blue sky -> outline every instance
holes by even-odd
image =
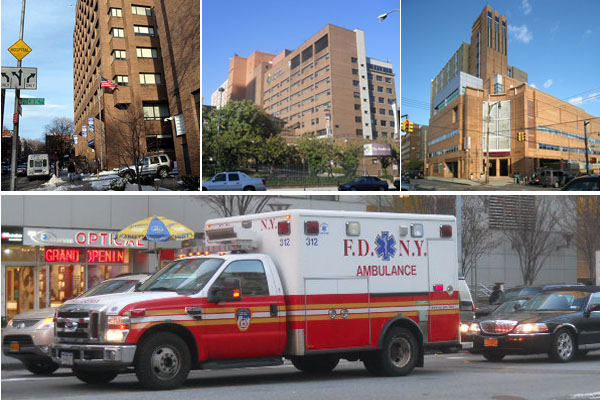
[[[204,0],[202,6],[202,88],[203,104],[210,104],[210,96],[227,78],[230,59],[235,53],[246,58],[255,50],[275,54],[287,49],[293,50],[329,23],[351,30],[358,28],[365,30],[365,36],[367,56],[389,61],[394,65],[396,89],[399,94],[400,44],[400,12],[391,13],[383,22],[377,21],[378,16],[391,10],[400,8],[400,0],[379,0],[375,1],[353,0],[306,0],[300,1],[278,0],[260,0],[256,1],[238,0],[225,1],[215,0]]]
[[[45,106],[24,105],[18,134],[21,138],[38,139],[43,136],[43,127],[55,117],[67,117],[73,120],[73,72],[72,39],[75,16],[75,8],[76,0],[54,0],[50,1],[28,0],[26,6],[24,32],[24,40],[32,50],[22,61],[22,67],[38,67],[37,90],[21,90],[21,97],[30,97],[45,98]],[[1,66],[16,67],[17,61],[8,51],[9,47],[19,39],[19,31],[21,7],[21,0],[1,0]],[[12,119],[14,104],[14,90],[7,90],[4,114],[4,124],[8,129],[13,130]]]
[[[408,113],[410,120],[420,124],[429,124],[430,82],[440,71],[463,41],[470,42],[472,24],[487,3],[506,17],[509,26],[508,49],[508,64],[528,72],[529,84],[553,96],[577,105],[592,115],[600,116],[600,25],[598,19],[600,12],[600,0],[463,0],[457,1],[435,0],[402,0],[402,102],[402,114]]]

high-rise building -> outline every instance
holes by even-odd
[[[222,108],[227,103],[228,99],[228,82],[227,80],[222,84],[220,85],[218,89],[213,92],[211,96],[211,107]]]
[[[101,162],[105,168],[114,168],[133,161],[129,149],[137,141],[132,132],[136,130],[142,152],[165,152],[178,162],[179,174],[199,174],[199,7],[199,1],[185,1],[186,8],[181,1],[147,0],[77,0],[73,40],[74,86],[74,111],[75,133],[80,137],[75,148],[76,155]],[[101,87],[101,78],[116,84],[112,87]],[[185,8],[186,14],[179,11]]]
[[[368,141],[394,138],[395,122],[392,106],[396,101],[393,67],[389,62],[367,57],[363,30],[357,29],[353,31],[329,24],[294,50],[285,50],[276,55],[254,51],[247,59],[236,55],[230,62],[227,84],[227,100],[250,99],[262,107],[271,115],[282,121],[285,129],[298,136],[305,133],[311,133],[321,136]]]
[[[487,140],[489,136],[489,159],[488,172],[490,177],[509,177],[516,173],[528,175],[542,168],[561,168],[575,172],[585,170],[585,126],[589,120],[588,132],[598,132],[600,127],[598,119],[579,108],[528,85],[528,73],[508,64],[507,19],[486,5],[473,24],[470,44],[462,43],[440,72],[431,82],[431,104],[429,128],[427,139],[427,174],[480,180],[486,173],[486,161],[488,157]],[[588,134],[588,152],[591,169],[600,170],[600,152],[594,146],[600,143],[600,137]]]

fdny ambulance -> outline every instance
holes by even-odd
[[[169,389],[182,385],[191,369],[277,365],[288,359],[301,371],[312,373],[333,371],[340,359],[363,362],[369,372],[382,376],[403,376],[424,365],[424,347],[449,348],[459,346],[459,308],[456,221],[452,216],[303,210],[289,210],[277,212],[209,220],[205,228],[207,251],[201,255],[179,259],[156,273],[131,293],[70,300],[58,309],[55,316],[56,342],[51,351],[54,360],[71,368],[79,379],[88,383],[107,383],[121,372],[133,369],[142,385],[151,389]]]

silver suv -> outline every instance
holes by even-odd
[[[171,170],[173,169],[173,163],[168,155],[164,154],[158,154],[154,155],[148,155],[140,160],[140,175],[145,177],[145,175],[158,177],[162,179],[166,178]],[[123,167],[119,169],[119,176],[126,178],[128,181],[133,182],[136,175],[135,169],[135,165],[128,165],[130,166]]]

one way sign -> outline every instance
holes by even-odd
[[[37,90],[37,68],[29,67],[2,67],[1,76],[1,89],[22,89]]]

